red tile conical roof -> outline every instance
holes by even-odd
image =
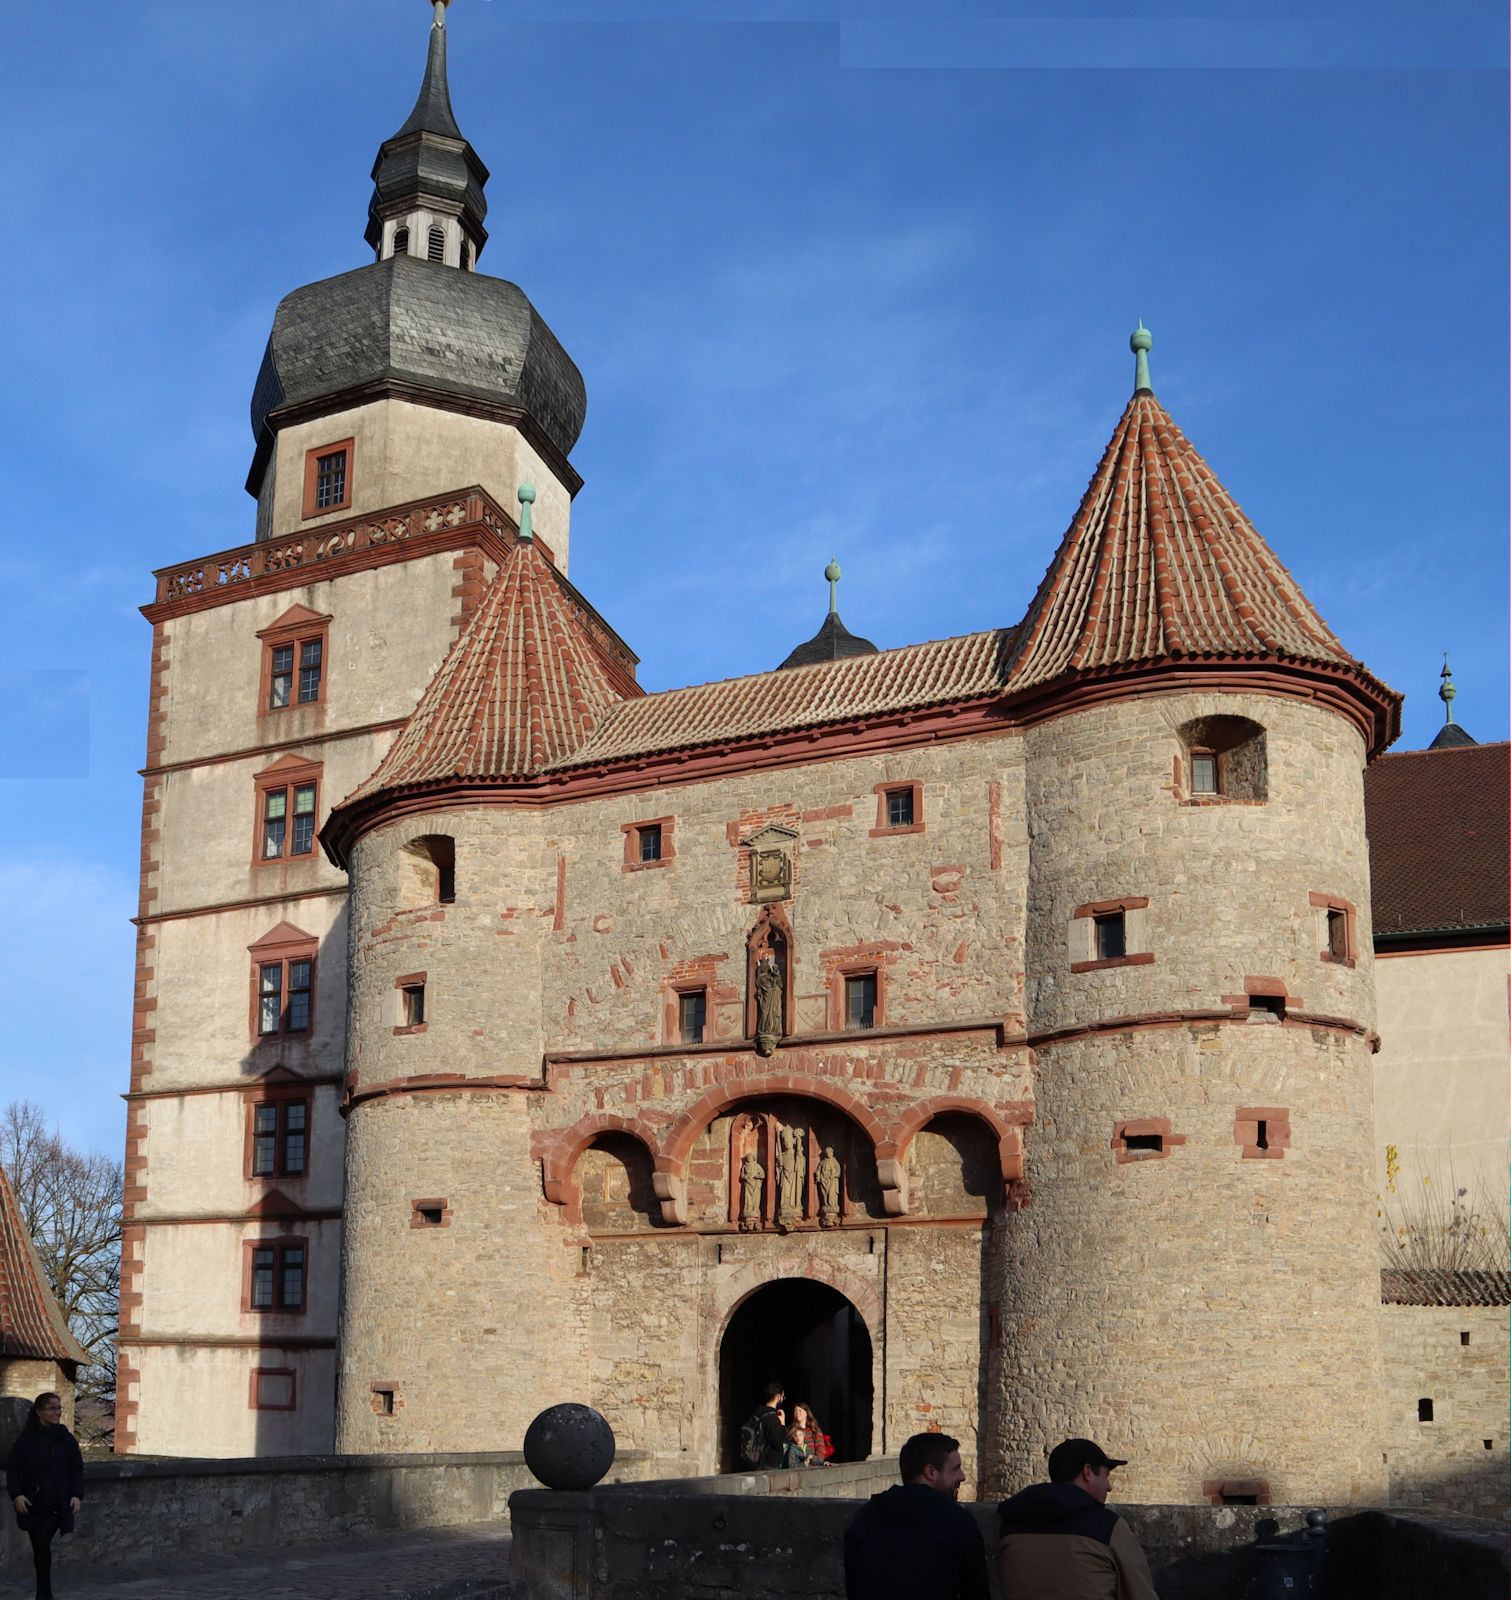
[[[1060,678],[1139,662],[1182,657],[1274,657],[1358,667],[1269,547],[1151,391],[1139,390],[1130,400],[1021,627],[1011,668],[1012,688],[1026,689]]]
[[[612,706],[641,692],[628,676],[610,664],[594,643],[563,581],[533,541],[521,539],[500,568],[479,607],[451,649],[397,739],[371,777],[343,801],[343,807],[383,791],[454,779],[517,778],[534,775],[578,750]]]
[[[0,1356],[58,1360],[88,1365],[92,1359],[72,1333],[44,1275],[8,1177],[0,1167]]]

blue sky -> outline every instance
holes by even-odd
[[[1407,697],[1403,749],[1428,743],[1442,721],[1436,673],[1452,649],[1461,721],[1481,740],[1506,738],[1506,36],[1502,8],[1487,4],[1275,7],[1102,1],[1039,19],[1006,5],[455,0],[451,13],[452,95],[460,123],[492,171],[486,271],[522,284],[582,368],[590,394],[574,520],[572,577],[642,656],[641,681],[653,689],[769,668],[822,620],[824,562],[838,554],[845,622],[885,646],[1016,622],[1062,534],[1132,385],[1127,336],[1139,316],[1154,330],[1154,388],[1349,647]],[[418,0],[265,0],[187,8],[180,0],[84,0],[5,12],[8,249],[1,255],[0,568],[19,683],[0,730],[1,881],[11,912],[0,946],[19,1005],[0,1045],[0,1096],[39,1099],[79,1143],[118,1148],[128,1060],[132,938],[146,695],[150,569],[251,537],[249,395],[276,301],[293,287],[360,265],[372,157],[409,111],[423,64],[428,8]]]

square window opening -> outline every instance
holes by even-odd
[[[440,1203],[430,1204],[419,1203],[415,1208],[416,1215],[422,1226],[440,1227],[444,1220],[444,1208]]]
[[[1270,1015],[1279,1020],[1284,1020],[1286,1013],[1286,1000],[1284,996],[1264,995],[1255,995],[1248,996],[1248,1007],[1250,1016]]]
[[[1126,919],[1123,911],[1095,915],[1094,919],[1095,960],[1122,959],[1126,954]]]
[[[702,1043],[705,1035],[707,1004],[706,989],[678,994],[678,1024],[680,1041],[684,1043]]]
[[[911,827],[914,823],[914,790],[910,787],[885,791],[886,825],[891,828]]]
[[[874,1026],[877,994],[877,975],[873,972],[846,976],[844,982],[845,1016],[846,1026],[852,1028],[870,1028]]]
[[[1486,1438],[1482,1442],[1483,1448],[1486,1450],[1493,1450],[1493,1439]]]
[[[376,1414],[390,1416],[395,1415],[395,1391],[390,1388],[375,1388],[373,1392],[373,1409]]]
[[[426,1019],[426,997],[424,984],[409,984],[401,987],[401,1027],[417,1027],[423,1025]]]
[[[1434,1420],[1434,1404],[1431,1398],[1423,1397],[1418,1400],[1417,1409],[1419,1422],[1429,1423]]]

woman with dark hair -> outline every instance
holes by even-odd
[[[57,1393],[45,1392],[36,1397],[21,1432],[11,1450],[6,1469],[6,1492],[12,1501],[20,1528],[28,1534],[32,1545],[38,1600],[52,1600],[51,1575],[51,1541],[55,1535],[72,1533],[84,1488],[82,1456],[73,1435],[62,1423],[62,1399]]]

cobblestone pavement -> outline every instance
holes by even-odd
[[[460,1600],[504,1600],[508,1593],[510,1539],[507,1529],[487,1525],[359,1536],[316,1543],[291,1545],[275,1551],[232,1552],[223,1557],[197,1556],[145,1566],[70,1570],[63,1560],[54,1565],[54,1588],[59,1600],[260,1600]],[[0,1595],[31,1595],[30,1573],[25,1583],[13,1587],[0,1583]]]

